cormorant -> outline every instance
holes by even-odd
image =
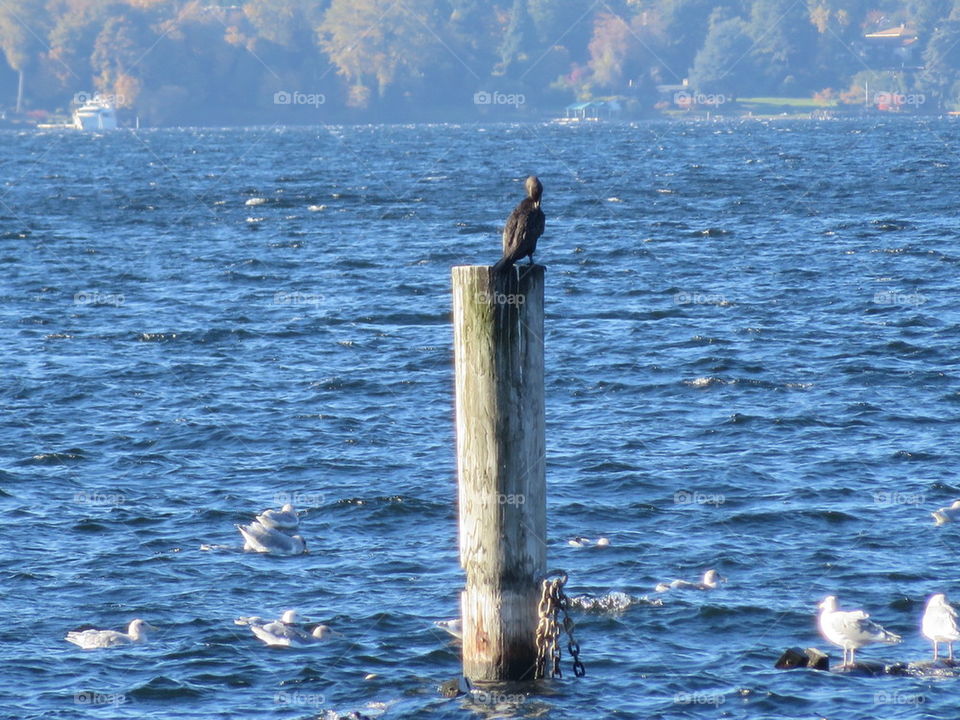
[[[503,231],[503,257],[492,267],[495,273],[504,272],[513,266],[515,262],[527,256],[531,265],[537,242],[545,228],[545,217],[541,208],[542,184],[536,176],[531,175],[527,178],[525,185],[527,196],[512,212],[508,218]]]

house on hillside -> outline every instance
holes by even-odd
[[[916,52],[918,37],[916,31],[902,24],[900,26],[864,34],[867,60],[876,70],[919,69],[919,60],[916,56]]]

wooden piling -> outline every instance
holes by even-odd
[[[488,266],[461,266],[452,268],[453,285],[459,509],[460,562],[466,573],[466,585],[460,599],[463,627],[463,675],[474,683],[533,679],[536,665],[535,639],[540,580],[546,572],[546,502],[543,328],[544,266],[517,266],[497,278]]]

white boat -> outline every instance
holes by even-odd
[[[112,105],[95,98],[93,98],[74,110],[73,114],[74,128],[88,131],[109,130],[117,128],[116,112]]]

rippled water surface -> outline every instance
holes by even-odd
[[[116,132],[107,136],[0,132],[0,512],[0,648],[2,717],[304,718],[355,711],[386,717],[861,718],[949,717],[956,707],[958,679],[858,678],[772,668],[786,646],[826,645],[815,629],[816,602],[831,593],[904,636],[903,645],[861,650],[863,659],[916,660],[930,654],[917,626],[926,596],[939,590],[960,599],[956,526],[935,528],[928,512],[960,496],[957,464],[960,402],[957,189],[960,185],[960,125],[947,120],[549,126],[438,126]],[[462,578],[457,559],[449,267],[497,260],[500,228],[531,170],[542,178],[547,227],[536,258],[546,265],[549,564],[570,572],[570,595],[626,593],[634,602],[619,611],[575,611],[588,677],[555,681],[527,699],[498,706],[439,696],[436,687],[459,671],[459,648],[431,623],[457,615]],[[234,525],[290,496],[298,501],[310,554],[286,559],[243,553]],[[232,620],[241,614],[273,617],[294,606],[343,634],[308,651],[268,649]],[[136,616],[159,627],[148,644],[88,653],[63,641],[64,634],[85,624],[121,629]],[[715,592],[666,592],[661,605],[647,603],[658,580],[697,578],[710,567],[730,579]],[[576,535],[610,538],[609,548],[570,546]]]

